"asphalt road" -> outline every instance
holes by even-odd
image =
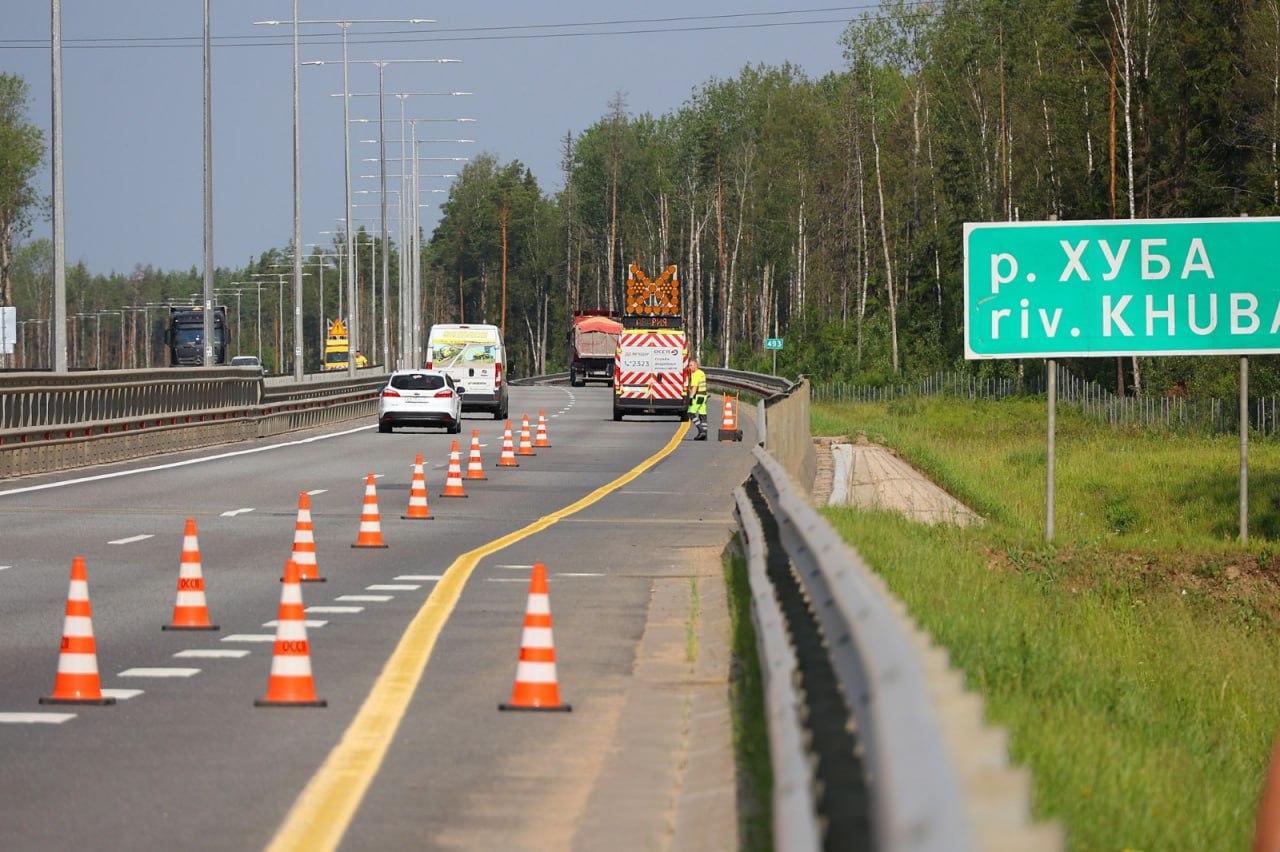
[[[0,849],[130,850],[165,846],[199,850],[282,848],[584,848],[616,823],[640,831],[601,794],[626,773],[627,742],[653,732],[623,727],[645,717],[631,705],[654,601],[696,584],[731,536],[730,493],[750,469],[751,422],[744,443],[694,443],[671,417],[612,422],[608,388],[513,388],[511,413],[546,414],[551,444],[513,469],[498,468],[502,424],[470,414],[458,441],[465,471],[472,428],[479,429],[487,481],[463,480],[467,498],[442,498],[451,441],[441,430],[407,430],[380,436],[372,422],[201,452],[0,483]],[[267,690],[283,567],[292,549],[300,491],[310,494],[321,583],[303,584],[306,607],[344,607],[350,611],[309,612],[310,660],[322,708],[255,707]],[[511,696],[532,563],[547,564],[561,698],[574,708],[569,713],[502,713],[497,706]],[[72,557],[85,557],[102,687],[121,696],[114,706],[41,705],[54,687]],[[209,613],[218,631],[161,631],[173,614],[185,518],[196,518]],[[384,549],[354,549],[368,473],[375,473]],[[424,456],[431,520],[404,520],[415,453]],[[656,790],[653,819],[670,827],[673,791]],[[615,848],[656,848],[653,836],[615,835]]]

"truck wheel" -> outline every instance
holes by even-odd
[[[585,386],[585,379],[581,378],[576,375],[571,375],[571,387],[581,387]]]
[[[687,411],[681,412],[679,416],[680,422],[687,422],[689,419],[689,415]]]
[[[613,410],[613,420],[616,422],[620,422],[623,418],[623,411],[615,406]]]

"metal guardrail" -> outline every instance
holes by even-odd
[[[1033,824],[1030,818],[1031,786],[1029,772],[1009,765],[1005,732],[985,725],[981,698],[964,690],[962,676],[951,668],[946,653],[932,646],[881,580],[841,538],[793,485],[792,477],[779,461],[759,447],[752,449],[757,463],[747,484],[735,491],[735,510],[746,547],[770,727],[770,744],[774,765],[774,843],[778,850],[805,850],[850,844],[895,852],[932,852],[936,850],[1061,850],[1065,844],[1058,826]],[[849,769],[838,765],[853,748],[820,719],[832,710],[806,691],[822,688],[824,678],[835,678],[859,742],[865,786],[851,782]],[[789,607],[790,620],[779,628],[779,604],[790,582],[760,579],[763,562],[781,559],[802,590],[805,606]],[[821,671],[805,680],[794,649],[815,625],[822,635]],[[857,816],[865,811],[870,836],[858,836]],[[777,530],[772,538],[762,533],[766,525]],[[804,729],[797,732],[793,718],[803,719]]]
[[[345,374],[324,374],[301,384],[264,378],[249,368],[199,368],[58,374],[48,373],[9,374],[0,378],[0,476],[13,476],[77,467],[266,436],[373,414],[385,373],[366,369],[353,379]]]

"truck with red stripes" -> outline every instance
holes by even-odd
[[[679,284],[674,266],[670,266],[656,280],[648,280],[636,265],[631,264],[629,271],[625,308],[622,318],[623,329],[619,336],[614,365],[613,419],[618,422],[626,415],[676,415],[683,421],[688,418],[688,344],[680,311]]]

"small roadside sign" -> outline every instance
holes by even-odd
[[[783,349],[783,338],[766,338],[765,343],[765,348],[768,350],[779,350]]]

